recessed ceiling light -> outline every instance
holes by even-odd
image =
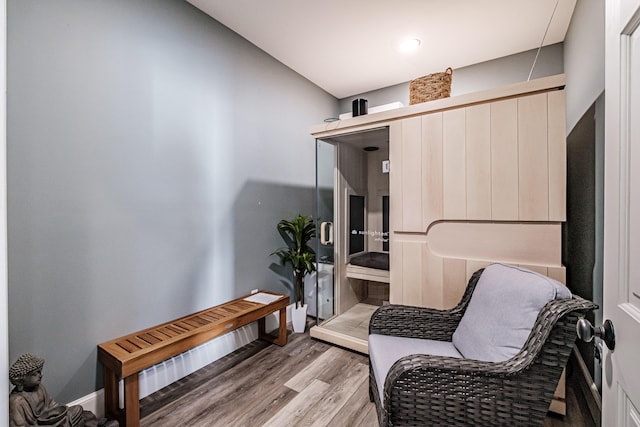
[[[421,43],[420,39],[416,38],[410,38],[402,41],[399,45],[399,50],[404,53],[409,53],[414,51],[419,47]]]

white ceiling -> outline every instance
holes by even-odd
[[[448,67],[458,68],[536,48],[540,45],[557,2],[557,7],[544,41],[544,46],[563,41],[577,0],[301,0],[186,0],[339,99],[404,82],[429,73],[443,71]],[[411,56],[397,51],[397,44],[407,36],[421,39],[421,46]]]

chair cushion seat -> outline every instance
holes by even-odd
[[[505,361],[516,355],[524,345],[534,325],[538,315],[545,304],[555,299],[571,298],[571,292],[562,284],[548,277],[523,268],[501,264],[492,264],[485,269],[478,281],[467,308],[452,338],[453,344],[464,358],[492,362]]]
[[[426,354],[436,356],[445,356],[457,358],[462,358],[461,354],[458,352],[451,342],[412,338],[373,334],[369,336],[369,341],[368,345],[371,367],[374,372],[380,398],[383,399],[383,394],[384,382],[388,372],[394,363],[402,357],[414,354]]]

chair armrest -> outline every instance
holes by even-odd
[[[419,354],[406,356],[396,361],[389,371],[385,383],[385,389],[388,381],[392,381],[404,376],[408,373],[415,373],[419,371],[422,378],[428,378],[437,375],[441,375],[449,379],[457,377],[464,377],[466,382],[473,378],[488,378],[492,377],[501,378],[518,375],[526,364],[526,360],[521,359],[520,354],[511,359],[501,362],[488,362],[469,359],[438,356]],[[441,388],[443,384],[432,383],[427,380],[424,386],[428,387]]]
[[[371,318],[369,326],[369,334],[389,335],[402,337],[426,339],[445,341],[451,341],[451,337],[457,326],[462,316],[461,310],[439,310],[427,308],[399,305],[387,305],[378,308],[374,313]]]

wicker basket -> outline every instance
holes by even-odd
[[[430,74],[410,81],[409,89],[410,93],[409,101],[410,105],[416,104],[442,98],[449,97],[453,70],[450,66],[443,72]]]

